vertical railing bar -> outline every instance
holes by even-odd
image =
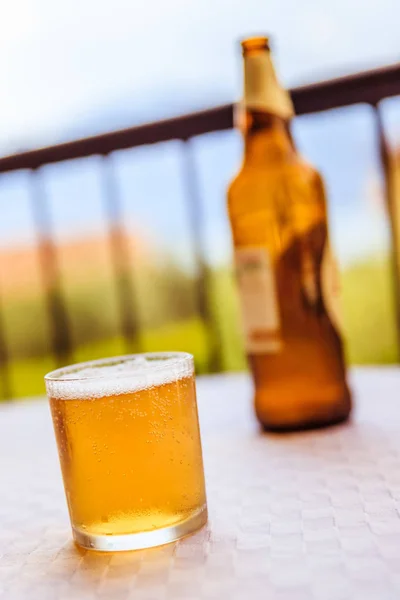
[[[218,372],[222,370],[223,362],[221,352],[220,333],[212,311],[210,296],[210,281],[209,270],[206,264],[203,243],[204,219],[198,179],[191,139],[183,139],[183,174],[187,211],[196,268],[196,292],[199,314],[207,329],[209,350],[208,371],[213,372]]]
[[[36,232],[41,276],[50,324],[51,346],[58,365],[62,365],[70,361],[72,354],[72,341],[66,304],[62,289],[61,276],[58,255],[54,238],[49,206],[40,171],[33,169],[30,173],[31,180],[32,210],[33,220]]]
[[[0,307],[0,363],[1,385],[0,387],[1,391],[1,397],[3,400],[12,399],[12,387],[9,364],[10,362],[10,358],[7,343],[6,335],[4,318]]]
[[[384,186],[386,210],[389,222],[390,238],[391,245],[390,252],[390,256],[394,286],[397,347],[397,360],[400,361],[400,243],[398,227],[396,225],[395,202],[395,197],[393,185],[393,177],[391,163],[391,158],[389,144],[387,140],[381,110],[378,104],[372,105],[377,131],[379,147],[379,153],[384,179]]]
[[[103,155],[101,168],[103,184],[103,201],[107,222],[111,256],[119,313],[120,326],[127,352],[140,351],[141,347],[139,320],[139,313],[134,286],[130,254],[123,223],[124,219],[122,203],[112,158],[108,155]]]

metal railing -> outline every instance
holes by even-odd
[[[138,347],[139,329],[136,306],[136,297],[124,232],[122,208],[113,163],[108,158],[114,151],[179,139],[184,143],[183,170],[190,229],[197,269],[197,295],[199,314],[207,326],[211,348],[208,367],[212,371],[217,371],[221,365],[220,346],[207,297],[207,275],[202,244],[203,226],[202,210],[191,139],[206,133],[227,130],[233,128],[233,105],[230,104],[178,117],[16,154],[0,158],[0,173],[29,169],[33,216],[37,235],[41,272],[50,324],[52,350],[59,364],[68,362],[73,350],[71,333],[65,299],[62,290],[58,255],[49,212],[49,202],[42,184],[40,168],[48,164],[97,155],[104,157],[103,174],[103,191],[104,207],[107,218],[112,263],[118,298],[120,325],[127,351]],[[386,184],[386,206],[391,229],[393,271],[395,280],[396,308],[398,338],[400,342],[400,247],[394,229],[394,193],[391,185],[389,151],[382,120],[380,102],[385,98],[400,95],[400,63],[391,66],[291,89],[296,114],[301,115],[363,103],[373,106],[379,142],[379,153]],[[10,359],[3,322],[0,314],[0,372],[3,385],[0,393],[6,398],[12,396],[9,366]]]

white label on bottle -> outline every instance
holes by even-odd
[[[244,101],[245,106],[250,109],[267,111],[267,112],[278,115],[285,119],[290,119],[294,114],[293,105],[289,94],[285,89],[281,87],[277,79],[269,51],[251,54],[244,58],[244,76],[245,80]]]
[[[333,254],[328,242],[325,247],[321,267],[321,281],[322,295],[326,311],[333,325],[337,330],[339,334],[342,329],[342,314],[340,304],[340,277],[337,262]]]
[[[258,247],[249,247],[236,250],[235,257],[237,277],[242,310],[245,345],[247,352],[254,354],[263,353],[274,353],[279,351],[281,347],[280,322],[275,279],[270,257],[266,249]]]

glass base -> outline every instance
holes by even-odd
[[[73,527],[73,536],[76,543],[81,547],[92,550],[108,552],[138,550],[166,544],[176,541],[196,531],[206,524],[208,516],[206,506],[205,506],[188,519],[172,526],[156,530],[139,533],[119,535],[100,535],[83,532]]]

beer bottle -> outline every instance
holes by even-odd
[[[346,378],[338,303],[339,286],[337,269],[330,243],[327,222],[327,209],[323,182],[319,173],[300,156],[296,149],[290,130],[290,122],[294,114],[290,96],[279,84],[272,64],[268,38],[259,37],[243,40],[242,45],[244,61],[244,97],[240,107],[239,118],[244,137],[244,156],[241,168],[228,189],[228,208],[234,244],[237,279],[242,312],[245,346],[255,385],[255,412],[264,429],[289,430],[321,426],[339,422],[349,417],[351,400]]]

